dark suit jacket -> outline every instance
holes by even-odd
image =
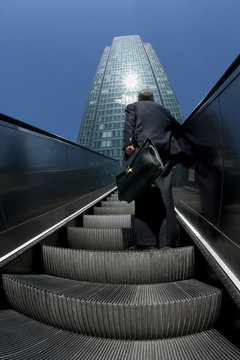
[[[170,156],[179,154],[181,150],[176,139],[181,126],[170,113],[169,111],[157,103],[152,101],[142,101],[127,105],[125,110],[126,116],[124,130],[124,149],[129,145],[134,145],[134,147],[138,147],[148,138],[156,145],[160,152],[162,152]]]

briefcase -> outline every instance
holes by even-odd
[[[149,139],[146,139],[142,146],[136,150],[130,159],[124,171],[117,175],[116,179],[118,190],[118,196],[120,201],[124,200],[130,202],[137,198],[147,187],[151,185],[156,178],[161,175],[163,168],[163,163],[158,152],[156,148]]]

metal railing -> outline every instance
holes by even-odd
[[[38,239],[39,234],[44,234],[49,229],[60,223],[66,218],[111,189],[115,188],[115,176],[119,166],[119,162],[69,141],[6,116],[0,115],[0,226],[0,260],[5,260],[18,248],[24,249],[24,244],[30,244],[32,239]]]
[[[211,91],[182,125],[182,136],[181,140],[183,148],[192,158],[193,166],[185,168],[179,164],[175,172],[174,191],[176,208],[180,219],[186,226],[187,222],[192,230],[204,246],[229,278],[234,282],[234,286],[240,290],[240,241],[239,237],[240,227],[240,160],[240,123],[239,119],[240,109],[240,55],[229,68]]]

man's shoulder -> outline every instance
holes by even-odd
[[[160,111],[167,112],[168,110],[158,103],[154,101],[142,101],[134,103],[137,104],[134,106],[139,107],[154,108],[159,110]]]
[[[158,103],[154,101],[138,101],[127,105],[125,109],[125,110],[130,111],[140,111],[144,108],[147,110],[151,111],[151,109],[154,109],[159,111],[168,116],[170,115],[170,111],[169,110]]]
[[[126,109],[134,110],[136,106],[137,102],[133,102],[135,103],[128,104],[126,107]]]

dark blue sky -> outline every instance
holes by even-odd
[[[0,27],[0,112],[76,142],[80,123],[94,74],[104,47],[110,45],[114,36],[131,35],[139,34],[144,41],[152,44],[164,67],[181,105],[186,118],[213,86],[239,53],[240,7],[240,0],[152,0],[147,1],[125,0],[117,1],[109,0],[0,0],[0,12],[1,16]]]

